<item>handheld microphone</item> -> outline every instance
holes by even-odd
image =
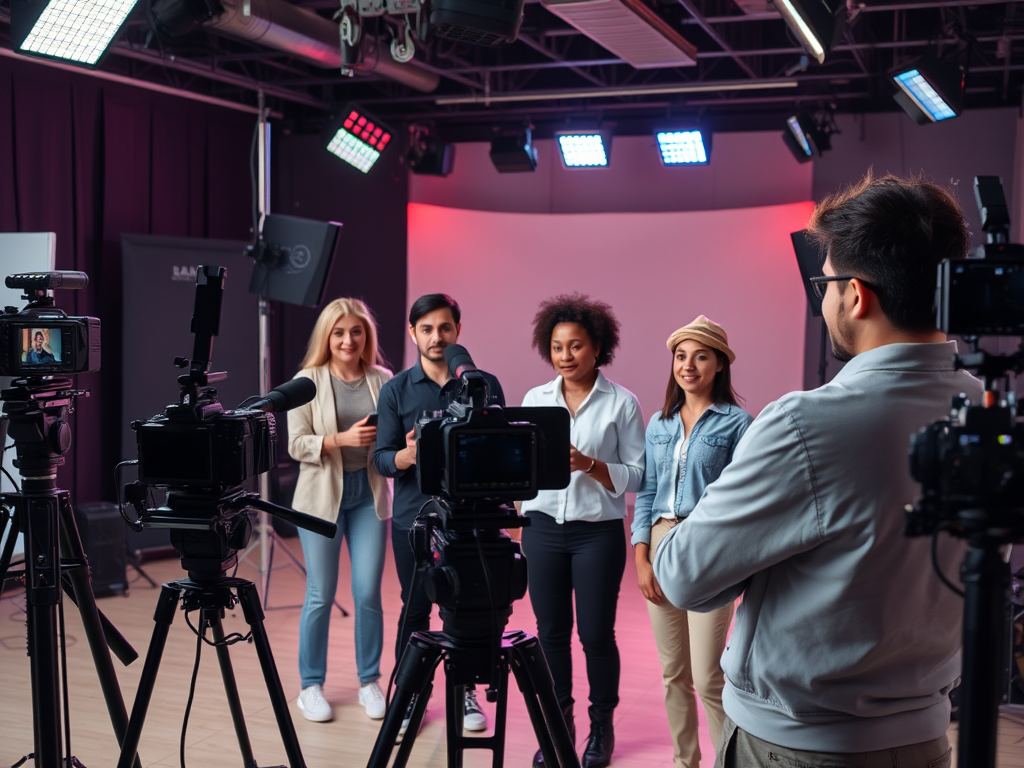
[[[295,408],[310,402],[316,395],[316,386],[312,380],[304,377],[300,377],[285,383],[274,389],[251,404],[240,407],[235,410],[259,410],[271,413],[281,413]]]
[[[478,370],[466,348],[458,344],[454,344],[447,346],[444,350],[444,358],[452,375],[457,379],[462,377],[462,374]]]

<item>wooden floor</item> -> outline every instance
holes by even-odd
[[[352,619],[333,614],[326,693],[335,710],[335,721],[323,725],[306,721],[294,704],[300,686],[296,662],[299,610],[305,582],[297,568],[283,565],[272,573],[266,627],[308,768],[366,765],[380,724],[367,718],[357,702],[358,683],[354,664]],[[637,587],[633,568],[627,567],[620,598],[617,631],[622,660],[621,704],[616,713],[615,768],[672,766],[672,753],[662,699],[659,665],[646,609]],[[179,767],[178,746],[197,641],[179,613],[172,626],[139,750],[143,766]],[[33,749],[33,737],[23,595],[0,600],[0,766],[9,766]],[[119,754],[78,616],[71,602],[65,601],[73,752],[87,768],[113,768]],[[213,649],[203,648],[199,679],[186,738],[186,765],[194,767],[242,765]],[[253,646],[239,643],[230,650],[257,764],[264,767],[288,764]],[[130,712],[153,627],[152,619],[158,593],[129,568],[130,589],[127,596],[99,599],[99,606],[143,657],[129,667],[114,664]],[[446,764],[442,678],[439,671],[426,721],[416,741],[409,764],[414,768],[440,768]],[[513,768],[527,768],[536,746],[520,694],[514,686],[509,696],[508,739],[504,761]],[[1021,719],[1006,713],[999,719],[999,767],[1024,768],[1024,726]],[[384,580],[385,638],[384,675],[390,674],[399,607],[399,587],[390,558]],[[157,583],[184,577],[176,558],[145,563],[144,568]],[[535,622],[528,599],[518,602],[508,627],[535,633]],[[574,653],[575,690],[579,709],[585,708],[587,687],[581,649]],[[703,716],[701,726],[702,765],[709,768],[715,760]],[[490,764],[487,751],[468,752],[465,763],[468,768]],[[247,631],[239,610],[226,618],[225,631]],[[343,570],[338,599],[351,608],[349,584]],[[257,579],[256,567],[248,559],[239,570],[240,577]],[[302,558],[297,538],[282,543]],[[585,715],[581,722],[581,743],[586,735]],[[290,562],[278,552],[275,563]]]

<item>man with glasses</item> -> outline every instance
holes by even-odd
[[[727,717],[715,766],[776,768],[780,765],[876,766],[949,766],[949,693],[960,673],[960,601],[933,572],[929,539],[903,537],[904,506],[920,494],[910,475],[907,458],[910,436],[928,423],[948,416],[951,398],[964,392],[977,403],[983,390],[977,380],[952,366],[956,345],[935,328],[933,305],[937,265],[944,258],[965,258],[970,243],[961,209],[947,191],[923,181],[868,176],[857,186],[821,202],[811,218],[810,233],[826,254],[822,277],[813,279],[836,358],[848,364],[830,383],[813,391],[792,393],[769,405],[749,428],[719,480],[710,486],[690,517],[669,534],[660,547],[653,568],[666,598],[681,609],[712,610],[743,596],[722,662],[727,680],[722,700]],[[946,536],[937,541],[937,561],[943,572],[954,574],[962,557],[961,545]]]

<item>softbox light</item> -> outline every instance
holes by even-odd
[[[338,247],[342,224],[337,222],[325,222],[283,215],[270,215],[265,217],[259,242],[253,248],[255,263],[249,287],[250,292],[270,299],[303,306],[319,306],[323,300],[331,265]]]
[[[13,49],[22,54],[60,60],[90,66],[96,66],[121,29],[136,4],[136,0],[25,0],[11,0],[11,30]]]

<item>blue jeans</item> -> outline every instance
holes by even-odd
[[[355,649],[357,670],[361,686],[380,679],[380,661],[383,644],[383,619],[381,587],[385,556],[386,524],[376,516],[373,497],[365,470],[344,473],[343,494],[337,521],[337,532],[333,539],[300,529],[299,534],[307,568],[307,589],[299,626],[299,668],[302,688],[325,684],[330,616],[336,591],[342,540],[347,538],[352,570],[351,578],[355,620]]]

